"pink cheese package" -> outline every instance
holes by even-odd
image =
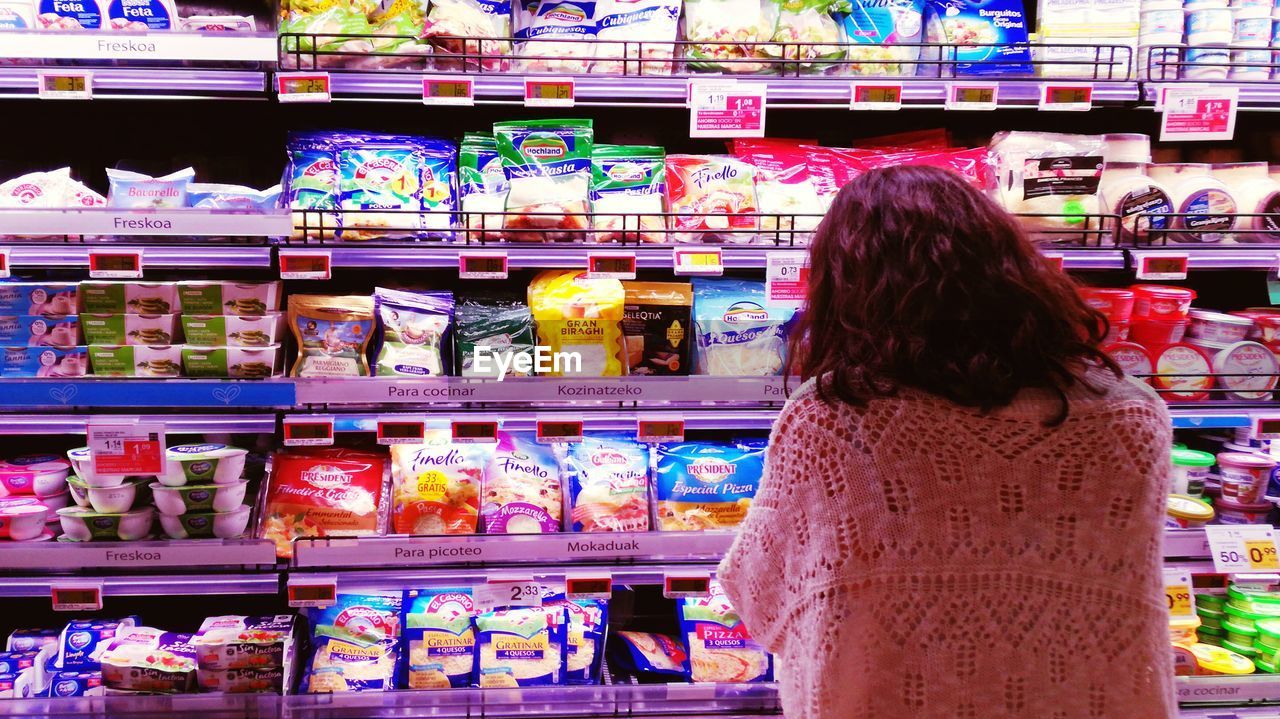
[[[725,243],[748,244],[755,242],[758,229],[758,207],[754,183],[755,169],[743,161],[723,156],[667,155],[666,162],[668,210],[673,214],[671,222],[674,240],[680,243]]]
[[[822,205],[810,175],[807,153],[804,148],[805,141],[766,139],[737,139],[731,144],[734,156],[747,162],[755,169],[755,185],[761,217],[760,229],[764,240],[784,244],[807,243],[813,230],[817,227],[826,208]]]

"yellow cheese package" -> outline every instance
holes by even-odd
[[[537,373],[553,376],[620,376],[625,374],[622,322],[626,295],[621,282],[610,279],[590,279],[585,271],[556,271],[541,272],[530,285],[528,295],[531,312],[537,326],[538,344],[547,347],[552,356],[544,361],[547,366],[536,368]]]
[[[403,598],[400,592],[376,592],[359,594],[339,592],[334,605],[325,608],[305,610],[305,614],[312,631],[312,658],[303,676],[301,693],[319,693],[381,691],[392,689],[397,664],[400,635],[400,619]]]
[[[370,376],[370,369],[366,356],[366,349],[374,328],[375,315],[373,298],[369,296],[340,296],[294,295],[288,298],[288,315],[289,323],[298,345],[298,356],[290,375],[297,377],[339,377]]]
[[[492,445],[453,443],[448,429],[428,429],[421,445],[395,445],[391,447],[393,483],[393,506],[392,525],[395,533],[421,535],[476,534],[478,525],[479,499],[484,471],[492,453]]]
[[[565,683],[565,648],[567,619],[564,606],[534,606],[530,607],[506,607],[479,614],[475,619],[475,624],[478,654],[473,679],[474,685],[482,688],[497,687],[508,688],[545,685],[561,685]]]

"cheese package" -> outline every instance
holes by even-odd
[[[529,306],[537,327],[538,341],[552,353],[553,361],[549,372],[538,372],[551,376],[582,376],[586,377],[617,376],[625,374],[622,335],[625,294],[621,281],[610,279],[591,279],[585,271],[548,270],[537,275],[528,289]],[[568,355],[564,362],[555,362],[556,352]]]
[[[293,236],[332,239],[342,217],[336,212],[338,206],[337,161],[331,138],[327,135],[318,133],[290,133],[287,148],[289,163],[286,172],[287,183],[285,194],[292,213]]]
[[[493,294],[460,297],[455,309],[453,330],[457,376],[498,378],[501,364],[507,367],[507,376],[528,376],[532,374],[534,342],[533,320],[527,303],[523,298]],[[515,367],[513,356],[517,354],[527,355],[529,371]],[[484,355],[478,367],[476,355]]]
[[[343,377],[370,376],[370,371],[365,352],[373,332],[375,315],[373,299],[368,296],[339,296],[293,295],[288,298],[288,314],[289,324],[298,345],[298,355],[290,374],[296,377]]]
[[[426,535],[473,534],[478,531],[479,497],[485,468],[492,450],[489,445],[452,442],[449,429],[427,429],[422,445],[395,445],[391,447],[393,482],[393,531],[398,534]]]
[[[197,652],[197,662],[200,670],[222,670],[289,667],[293,648],[294,615],[280,615],[251,617],[230,615],[205,618],[192,642]]]
[[[664,211],[665,169],[663,148],[654,146],[629,146],[596,144],[591,157],[592,167],[591,205],[595,232],[594,239],[598,242],[631,242],[662,243],[666,241]]]
[[[773,681],[773,657],[753,639],[718,582],[712,581],[707,597],[681,599],[679,605],[681,630],[689,649],[686,665],[689,680],[693,682],[737,683]]]
[[[93,620],[73,620],[66,625],[59,636],[56,666],[64,670],[79,670],[95,671],[100,668],[99,657],[116,637],[123,635],[135,627],[138,620],[136,616],[128,616],[118,620],[103,619]]]
[[[673,241],[682,243],[719,242],[748,244],[757,241],[759,207],[754,185],[755,168],[745,162],[730,157],[685,155],[666,155],[666,187],[668,211],[672,214],[670,221]]]
[[[788,326],[794,315],[794,309],[767,304],[764,282],[730,279],[695,278],[693,282],[696,347],[696,374],[721,376],[771,376],[781,374],[786,363]]]
[[[338,592],[335,604],[327,608],[303,610],[312,628],[312,654],[309,666],[303,674],[301,693],[328,693],[354,691],[380,691],[393,689],[401,633],[400,620],[403,596],[399,593],[380,593],[358,594]]]
[[[610,667],[615,677],[620,673],[638,676],[651,675],[666,677],[686,675],[685,665],[688,659],[688,653],[678,638],[670,635],[645,632],[619,631],[613,636],[617,639],[609,644]]]
[[[604,655],[604,643],[607,626],[608,606],[607,602],[595,599],[584,599],[568,600],[562,588],[544,587],[543,607],[563,607],[565,611],[566,628],[565,643],[565,674],[567,684],[599,685]]]
[[[463,222],[468,230],[481,230],[467,235],[467,241],[485,241],[502,239],[503,218],[509,186],[497,148],[496,140],[491,134],[479,133],[465,133],[460,148],[458,186]]]
[[[734,444],[707,442],[690,442],[658,445],[656,451],[656,488],[658,529],[664,531],[693,531],[736,527],[744,519],[758,488],[763,472],[766,440],[750,440]]]
[[[473,675],[473,685],[483,688],[508,688],[545,685],[561,685],[565,683],[565,655],[566,625],[564,606],[501,608],[479,614],[475,619],[477,652]]]
[[[584,240],[587,221],[593,140],[591,120],[533,120],[529,121],[496,123],[494,129],[497,147],[509,185],[505,226],[507,238],[514,241]]]
[[[379,376],[441,376],[447,373],[445,360],[449,339],[448,333],[454,304],[452,292],[411,292],[380,288],[375,288],[374,297],[380,332],[375,374]]]
[[[567,461],[570,474],[571,510],[570,517],[572,532],[643,532],[649,530],[648,472],[649,468],[649,453],[645,446],[635,441],[635,433],[593,433],[583,437],[583,441],[569,445]]]
[[[641,282],[628,281],[623,283],[625,294],[624,316],[622,323],[629,375],[637,376],[664,375],[686,375],[690,373],[693,291],[689,283]]]
[[[191,644],[194,635],[172,633],[148,627],[132,627],[118,634],[100,658],[103,685],[109,689],[157,693],[187,693],[195,686],[196,651]]]
[[[500,432],[496,449],[485,476],[481,512],[484,519],[484,532],[491,534],[530,534],[559,532],[562,528],[562,507],[563,499],[558,460],[551,446],[538,443],[532,433]]]
[[[306,448],[279,452],[272,458],[270,479],[266,490],[259,537],[274,540],[278,557],[292,557],[294,539],[302,537],[342,537],[378,535],[384,533],[389,493],[385,491],[386,478],[385,455],[342,448]]]
[[[403,627],[404,637],[403,671],[400,686],[409,689],[461,688],[469,686],[474,665],[476,640],[473,619],[476,613],[471,587],[408,590],[405,595]]]

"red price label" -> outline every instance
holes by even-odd
[[[573,107],[576,97],[576,86],[574,80],[570,78],[557,78],[555,79],[525,79],[524,84],[524,101],[526,106],[537,107]]]
[[[581,442],[583,438],[583,422],[579,420],[538,420],[536,424],[536,438],[537,442],[546,444],[551,443],[560,443]]]
[[[1189,254],[1162,254],[1141,254],[1136,257],[1137,261],[1136,276],[1138,280],[1161,281],[1167,281],[1186,280],[1188,272]]]
[[[684,440],[685,425],[683,420],[673,419],[655,419],[653,420],[639,420],[637,426],[637,436],[639,441],[645,443],[680,442]]]
[[[1200,141],[1233,139],[1236,121],[1239,88],[1223,85],[1218,86],[1183,88],[1169,88],[1163,93],[1160,141]]]
[[[76,584],[66,585],[59,584],[50,586],[53,611],[64,612],[91,612],[101,610],[103,605],[102,598],[102,586],[98,584]]]
[[[334,442],[334,426],[332,418],[324,417],[286,417],[283,424],[283,445],[288,446],[331,446]]]
[[[1280,417],[1257,417],[1254,421],[1253,434],[1255,439],[1266,440],[1271,440],[1280,439]]]
[[[1044,258],[1047,263],[1059,271],[1063,271],[1065,267],[1064,263],[1066,258],[1061,254],[1045,254]]]
[[[584,576],[580,577],[568,576],[566,580],[566,598],[571,600],[576,599],[610,599],[612,595],[612,578],[605,576],[598,577]]]
[[[492,252],[486,253],[462,253],[459,257],[459,276],[463,279],[508,279],[508,259],[506,253]]]
[[[884,110],[889,111],[902,109],[903,85],[899,83],[853,83],[851,93],[851,110]]]
[[[143,277],[142,262],[142,254],[141,250],[119,251],[90,250],[88,255],[89,265],[89,277],[95,279],[137,279]]]
[[[999,85],[990,83],[982,84],[952,84],[948,89],[945,105],[945,109],[952,110],[995,110],[998,103]]]
[[[324,72],[315,73],[277,73],[277,84],[278,98],[280,102],[331,102],[331,83],[329,74]]]
[[[324,608],[336,604],[336,578],[327,576],[302,576],[300,577],[290,577],[287,584],[287,603],[290,608]]]
[[[412,444],[420,444],[425,436],[425,423],[420,420],[385,420],[379,419],[377,426],[377,443],[381,445]]]
[[[593,253],[588,255],[588,277],[592,279],[605,279],[634,280],[636,276],[636,258],[634,254],[611,253]]]
[[[11,261],[10,263],[11,251],[9,248],[0,248],[0,278],[9,278],[11,275]]]
[[[455,421],[451,422],[451,432],[453,441],[464,443],[496,443],[498,439],[498,424],[494,421]]]
[[[282,251],[280,255],[280,275],[282,279],[293,280],[326,280],[331,279],[331,255],[327,252],[304,252]]]
[[[138,423],[134,424],[88,424],[87,435],[92,467],[95,474],[114,476],[158,475],[164,473],[166,444],[164,424],[160,423]]]
[[[429,105],[450,105],[469,106],[474,104],[474,87],[472,79],[468,78],[436,77],[423,77],[423,103]]]
[[[1087,111],[1092,109],[1093,89],[1092,84],[1042,84],[1041,88],[1039,109],[1049,111]]]
[[[682,573],[678,574],[664,574],[664,596],[671,599],[692,598],[703,598],[709,595],[710,576],[706,573]]]

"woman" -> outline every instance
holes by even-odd
[[[844,187],[813,238],[807,310],[792,340],[793,372],[804,379],[774,425],[764,481],[718,577],[752,635],[776,655],[787,719],[1165,719],[1176,716],[1168,625],[1162,592],[1161,541],[1171,438],[1169,415],[1154,391],[1128,378],[1097,348],[1107,323],[1079,299],[1072,281],[1041,258],[1011,216],[951,172],[927,167],[896,167],[868,173]]]

